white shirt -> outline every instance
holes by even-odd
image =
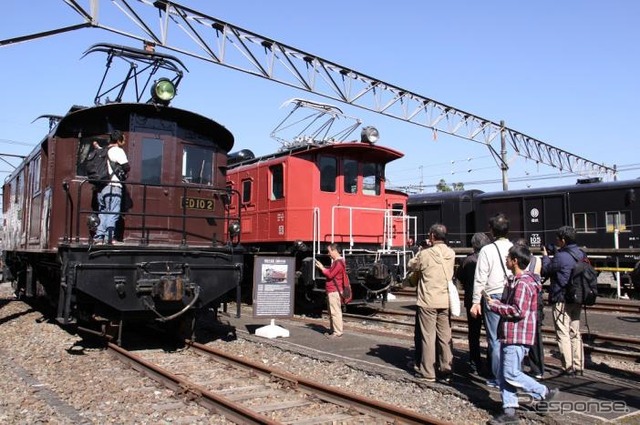
[[[473,304],[479,304],[482,297],[481,293],[484,289],[488,295],[502,294],[505,282],[505,269],[507,278],[513,274],[507,267],[505,263],[509,249],[513,246],[512,242],[505,238],[500,238],[490,244],[485,245],[480,251],[478,256],[478,260],[474,276]]]
[[[117,146],[108,147],[108,157],[109,161],[107,161],[108,169],[109,174],[112,175],[111,180],[112,181],[111,185],[119,187],[122,187],[118,178],[114,173],[114,171],[111,166],[111,161],[117,164],[123,165],[129,163],[125,151],[121,147]]]

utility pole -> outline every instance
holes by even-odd
[[[500,123],[501,143],[501,167],[502,173],[503,191],[508,191],[508,166],[507,161],[506,138],[506,132],[505,121],[501,119]]]

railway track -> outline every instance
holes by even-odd
[[[640,361],[640,339],[634,338],[603,334],[593,333],[582,333],[585,351],[596,354],[609,355],[626,360],[635,361]],[[352,314],[343,314],[343,317],[348,320],[364,321],[372,321],[405,327],[413,328],[416,314],[391,310],[385,310],[376,313],[376,316]],[[452,334],[457,337],[465,339],[468,332],[466,325],[466,319],[460,318],[452,317]],[[556,349],[555,334],[554,329],[547,327],[542,327],[543,338],[543,342],[546,349]],[[409,320],[398,320],[389,318],[384,316],[399,317],[405,318]]]
[[[145,350],[133,353],[111,343],[107,347],[114,355],[134,369],[165,385],[179,395],[197,403],[237,423],[248,424],[293,424],[300,425],[320,423],[345,423],[442,424],[448,423],[432,417],[375,400],[369,399],[299,377],[192,341],[187,341],[187,349],[174,352],[159,350]]]
[[[601,298],[600,297],[594,306],[587,307],[589,311],[600,312],[611,312],[629,314],[640,314],[640,302],[631,300],[612,300]],[[393,295],[401,296],[416,297],[416,291],[414,290],[399,290],[393,291]],[[460,299],[463,300],[462,294]]]

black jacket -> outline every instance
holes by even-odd
[[[566,285],[568,284],[571,271],[576,261],[569,252],[572,252],[580,261],[586,254],[574,243],[561,248],[552,258],[545,256],[542,257],[542,276],[551,278],[551,283],[549,291],[549,303],[564,303],[565,299]]]

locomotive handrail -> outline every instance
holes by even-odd
[[[192,219],[202,219],[202,216],[190,217],[187,213],[187,206],[184,200],[181,206],[181,214],[170,214],[165,212],[159,213],[147,211],[148,187],[181,189],[183,201],[189,190],[195,190],[199,192],[207,192],[217,194],[221,196],[229,196],[230,192],[227,188],[195,186],[189,186],[177,184],[155,184],[132,182],[126,182],[125,185],[131,187],[142,187],[141,212],[129,211],[118,213],[105,213],[109,214],[122,214],[135,217],[141,217],[141,244],[149,245],[150,229],[147,228],[147,217],[161,217],[182,219],[181,229],[162,229],[166,230],[174,230],[181,233],[181,242],[183,246],[187,245],[187,223]],[[75,200],[77,206],[74,214],[74,200],[70,192],[71,188],[68,181],[63,182],[63,188],[67,194],[65,215],[67,215],[63,239],[65,241],[81,242],[80,222],[82,214],[99,214],[97,210],[81,208],[84,193],[89,191],[83,189],[86,184],[91,184],[87,179],[73,179],[72,182],[78,182]],[[225,208],[222,215],[211,215],[206,218],[226,220],[239,220],[239,216],[232,216],[229,209]],[[224,243],[232,243],[231,238],[226,234]],[[72,230],[69,226],[71,220],[76,220]],[[89,192],[94,197],[94,189]],[[108,179],[102,183],[109,183]]]
[[[401,251],[403,260],[401,265],[403,277],[407,275],[407,265],[406,252],[403,245],[402,250],[393,248],[393,220],[402,220],[403,225],[402,234],[405,236],[404,245],[406,245],[406,234],[407,224],[411,219],[416,220],[416,218],[411,216],[406,215],[403,209],[391,208],[387,208],[383,209],[379,208],[361,207],[335,205],[332,207],[331,230],[331,242],[333,243],[335,238],[336,210],[345,209],[349,211],[349,239],[350,243],[349,248],[345,249],[345,254],[356,252],[353,248],[354,243],[353,228],[353,211],[368,211],[379,212],[383,214],[383,244],[382,249],[378,249],[370,252],[377,255],[384,254],[391,254],[395,253],[399,256]],[[401,260],[398,256],[398,264]],[[394,213],[399,213],[399,215],[394,215]]]
[[[405,215],[403,209],[388,209],[365,207],[358,207],[338,205],[334,205],[332,208],[331,229],[331,241],[333,244],[335,237],[335,232],[336,210],[341,209],[346,209],[349,213],[349,248],[353,247],[354,243],[353,232],[353,210],[362,211],[367,211],[380,212],[384,214],[383,231],[383,250],[387,250],[391,251],[391,244],[389,243],[387,249],[387,228],[388,224],[387,221],[389,216],[398,219],[404,219]],[[402,213],[402,215],[396,216],[391,215],[393,211]]]
[[[409,217],[405,215],[403,209],[396,209],[346,206],[339,205],[335,205],[332,207],[331,230],[331,241],[333,244],[335,237],[336,210],[341,209],[346,209],[349,213],[349,247],[352,248],[354,244],[353,227],[353,210],[379,212],[383,214],[383,245],[382,249],[376,251],[389,252],[389,253],[397,251],[392,248],[393,220],[403,220],[403,225]],[[403,215],[393,215],[394,212],[398,212]]]
[[[345,209],[349,211],[349,246],[343,250],[345,255],[352,254],[357,252],[376,255],[377,260],[381,254],[396,254],[396,265],[401,265],[403,278],[407,274],[406,263],[406,250],[402,249],[396,249],[392,247],[393,233],[393,220],[402,220],[404,226],[406,229],[406,223],[415,218],[415,217],[405,215],[403,209],[390,209],[333,205],[332,209],[331,230],[331,243],[335,243],[335,237],[336,209]],[[374,250],[361,248],[353,248],[354,244],[353,227],[353,210],[379,212],[383,214],[383,248]],[[320,217],[321,211],[319,207],[314,207],[313,212],[313,236],[312,258],[315,266],[316,255],[320,254]],[[316,280],[316,269],[314,265],[312,269],[312,279]],[[393,216],[394,212],[402,214]]]
[[[316,279],[316,269],[315,264],[316,258],[316,254],[320,254],[320,213],[321,211],[319,207],[314,207],[313,212],[313,235],[312,258],[313,263],[312,272],[312,278],[314,282]]]

